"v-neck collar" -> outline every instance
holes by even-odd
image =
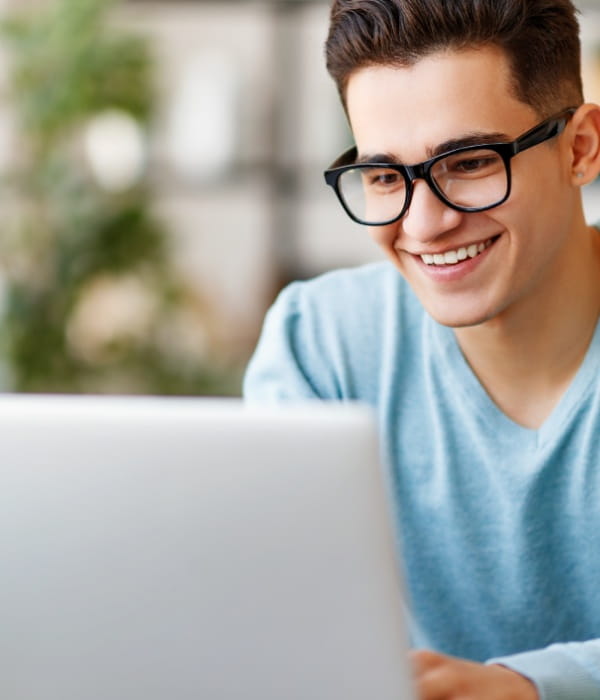
[[[600,320],[597,324],[592,339],[581,364],[569,386],[542,425],[536,429],[526,428],[508,417],[493,401],[476,376],[463,355],[453,330],[440,324],[428,317],[434,342],[438,352],[438,361],[443,365],[444,371],[453,375],[462,399],[471,405],[474,410],[486,417],[486,422],[491,430],[501,431],[508,437],[527,441],[534,447],[541,447],[561,433],[564,426],[592,388],[595,380],[600,377]]]

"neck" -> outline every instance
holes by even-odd
[[[538,428],[550,414],[568,387],[584,358],[595,329],[600,312],[600,234],[594,229],[583,226],[572,251],[561,262],[560,270],[553,270],[548,274],[547,283],[538,285],[535,293],[492,319],[477,326],[456,329],[455,333],[462,351],[471,367],[492,399],[505,414],[517,423],[529,428]]]

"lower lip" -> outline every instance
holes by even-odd
[[[473,272],[487,257],[497,241],[495,241],[483,251],[472,258],[468,258],[461,262],[455,264],[443,265],[428,265],[424,263],[420,256],[413,256],[413,257],[424,273],[437,282],[454,282],[462,279]]]

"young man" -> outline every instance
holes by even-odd
[[[365,224],[390,261],[335,273],[287,288],[269,313],[260,343],[246,375],[245,394],[251,400],[305,399],[358,399],[373,404],[379,416],[383,446],[393,467],[404,558],[414,622],[414,666],[420,698],[600,699],[600,266],[600,233],[585,223],[580,189],[600,172],[600,107],[583,103],[577,18],[571,0],[334,0],[327,48],[328,67],[340,90],[356,143],[325,175],[351,217]]]

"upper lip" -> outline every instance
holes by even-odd
[[[398,250],[400,250],[414,256],[444,254],[451,251],[455,251],[461,248],[467,248],[472,245],[478,245],[496,237],[493,235],[480,239],[474,241],[462,242],[446,246],[444,248],[423,250],[419,251],[414,251],[404,248],[400,245],[393,246]]]

